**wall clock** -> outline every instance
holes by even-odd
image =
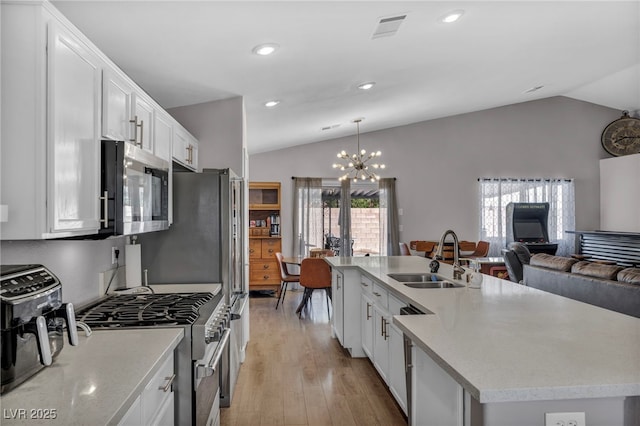
[[[604,149],[610,154],[614,156],[619,156],[631,154],[640,153],[640,118],[630,117],[628,111],[623,111],[622,117],[608,124],[603,131],[601,138],[601,142]]]

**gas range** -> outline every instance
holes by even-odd
[[[193,324],[199,317],[199,308],[215,297],[210,293],[159,294],[143,293],[136,294],[112,296],[94,305],[84,309],[78,319],[96,328],[141,327],[183,325]]]
[[[81,309],[76,313],[77,319],[93,328],[116,330],[132,328],[184,327],[185,337],[176,350],[176,378],[177,385],[174,389],[177,401],[175,419],[177,424],[206,424],[216,417],[220,407],[216,402],[219,395],[221,360],[228,354],[231,316],[230,309],[224,302],[222,292],[215,295],[205,292],[197,293],[169,293],[163,294],[143,293],[111,295]],[[200,401],[207,401],[203,405]]]

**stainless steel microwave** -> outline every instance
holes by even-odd
[[[168,215],[169,211],[169,179],[170,163],[132,144],[121,141],[103,140],[101,151],[102,216],[100,233],[104,236],[115,235],[127,235],[168,229],[169,225]]]

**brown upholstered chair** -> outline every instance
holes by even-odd
[[[323,258],[306,258],[302,260],[300,271],[300,283],[304,288],[303,298],[296,311],[300,317],[302,309],[306,306],[310,299],[314,290],[319,289],[324,289],[327,296],[327,308],[329,314],[329,306],[331,299],[331,270],[329,265]]]
[[[286,294],[288,283],[293,282],[299,282],[300,278],[300,275],[292,274],[288,272],[287,264],[283,262],[283,256],[281,252],[276,252],[275,256],[279,266],[281,277],[281,285],[277,303],[275,309],[278,309],[279,303],[284,301]]]
[[[406,256],[407,255],[411,255],[411,253],[407,244],[402,242],[399,243],[400,251],[400,255]]]
[[[489,253],[490,243],[486,241],[479,241],[476,246],[475,252],[468,256],[466,257],[472,257],[476,258],[481,257],[487,257],[488,253]]]

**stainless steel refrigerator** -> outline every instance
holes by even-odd
[[[142,268],[147,270],[148,282],[154,284],[174,284],[221,283],[227,305],[231,307],[231,332],[228,357],[221,370],[221,407],[230,405],[248,334],[248,293],[247,280],[244,273],[244,203],[245,182],[230,169],[204,169],[202,173],[174,172],[172,177],[173,191],[173,222],[169,230],[139,235],[138,240],[142,246]]]

